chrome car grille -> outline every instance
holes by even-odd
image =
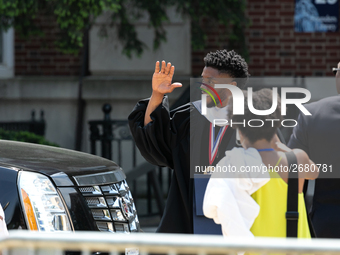
[[[102,185],[79,187],[79,190],[85,199],[99,230],[106,232],[116,232],[121,233],[138,232],[140,228],[135,205],[129,188],[125,180],[120,181],[120,182]]]

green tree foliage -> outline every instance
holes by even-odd
[[[42,136],[37,135],[33,133],[25,131],[11,131],[0,129],[0,139],[4,140],[8,140],[25,142],[39,144],[53,146],[59,147],[57,144],[49,142]]]
[[[207,19],[212,24],[218,25],[222,24],[226,29],[221,33],[226,33],[225,37],[229,43],[229,48],[235,48],[247,58],[247,53],[244,35],[244,30],[248,23],[244,13],[245,11],[245,0],[154,0],[0,0],[0,27],[7,29],[8,27],[13,26],[20,34],[25,36],[36,35],[42,35],[42,32],[35,26],[34,19],[41,14],[54,16],[60,29],[60,36],[56,44],[59,49],[66,53],[77,53],[79,49],[83,47],[83,43],[84,31],[92,25],[96,17],[106,11],[112,13],[111,18],[111,25],[117,27],[117,34],[119,39],[123,45],[123,53],[130,58],[133,54],[140,56],[147,46],[139,39],[133,22],[146,13],[149,18],[149,26],[154,29],[154,49],[157,49],[162,42],[166,41],[166,32],[163,26],[169,19],[166,13],[167,8],[174,6],[178,12],[188,16],[191,20],[192,30],[192,45],[193,49],[203,49],[205,45],[207,37],[202,20]]]
[[[185,15],[189,16],[191,20],[192,47],[194,50],[199,49],[204,49],[207,39],[207,29],[209,30],[213,27],[220,29],[220,34],[218,42],[221,44],[221,48],[225,47],[227,41],[229,49],[234,49],[248,60],[248,51],[246,45],[245,34],[245,30],[249,24],[249,22],[245,14],[246,4],[246,0],[183,0],[185,1],[177,0],[173,0],[173,4],[177,5],[177,10]],[[205,23],[209,23],[206,27]]]

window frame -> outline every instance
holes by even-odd
[[[2,33],[3,37],[3,61],[0,65],[0,79],[3,79],[10,78],[14,77],[14,29],[10,28],[6,31],[0,31]]]

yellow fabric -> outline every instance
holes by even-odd
[[[276,172],[270,172],[271,179],[267,183],[258,190],[252,194],[253,199],[260,205],[260,211],[258,216],[255,220],[250,230],[255,236],[268,237],[286,237],[286,222],[285,215],[287,208],[287,193],[288,185]],[[303,193],[298,193],[298,210],[299,214],[298,227],[298,238],[311,238],[308,223]]]

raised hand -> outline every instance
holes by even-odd
[[[172,83],[172,79],[174,74],[175,67],[171,65],[170,61],[166,66],[166,63],[163,59],[162,64],[162,68],[160,71],[160,65],[159,61],[156,62],[155,69],[152,80],[152,94],[149,101],[145,114],[144,121],[144,125],[146,125],[152,121],[150,115],[162,102],[164,94],[171,93],[176,87],[180,87],[183,85],[180,83]]]
[[[158,95],[163,95],[167,93],[171,93],[174,89],[178,87],[182,87],[182,83],[172,83],[172,79],[174,74],[175,67],[171,65],[170,61],[166,66],[166,63],[163,59],[161,70],[159,61],[156,62],[155,69],[152,80],[152,85],[153,93],[160,94]]]

